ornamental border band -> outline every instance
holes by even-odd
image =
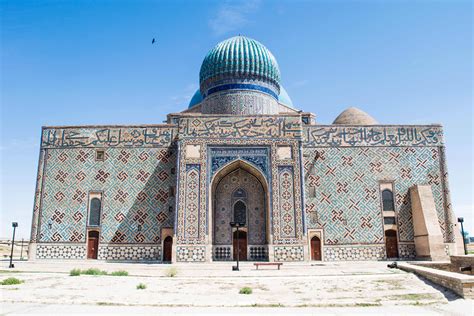
[[[73,259],[117,261],[202,262],[239,260],[280,262],[419,259],[430,260],[447,260],[450,255],[463,254],[462,240],[451,205],[442,127],[438,125],[383,125],[359,108],[350,107],[337,116],[332,124],[320,124],[315,114],[297,109],[282,84],[278,63],[270,51],[258,41],[242,36],[236,36],[219,43],[204,56],[199,75],[199,87],[184,111],[168,114],[165,124],[147,125],[55,126],[42,128],[29,255],[31,260]]]

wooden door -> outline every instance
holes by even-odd
[[[387,258],[398,258],[398,249],[397,234],[395,230],[387,230],[385,233],[386,250]]]
[[[99,232],[95,231],[90,231],[88,234],[88,243],[87,258],[90,259],[97,259],[99,242]]]
[[[233,236],[233,256],[235,261],[237,258],[237,253],[239,248],[240,251],[239,256],[239,260],[244,261],[248,260],[247,259],[247,236],[246,232],[242,231],[237,232],[239,233],[238,235],[236,230]]]
[[[321,261],[321,243],[320,239],[316,236],[314,236],[311,240],[311,260]]]
[[[172,238],[171,236],[167,236],[164,241],[163,248],[163,262],[171,262],[172,260],[172,242],[173,244]]]

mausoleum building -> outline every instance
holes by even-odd
[[[341,113],[332,124],[321,124],[314,114],[302,111],[294,105],[282,85],[279,66],[271,52],[258,41],[239,35],[219,43],[204,57],[199,76],[199,87],[185,111],[168,114],[166,124],[115,126],[65,126],[43,127],[31,234],[30,259],[96,259],[100,260],[198,262],[241,260],[260,261],[311,261],[413,259],[443,259],[462,252],[462,242],[450,201],[442,126],[438,125],[383,125],[358,108],[350,108]],[[240,225],[238,232],[230,223]]]

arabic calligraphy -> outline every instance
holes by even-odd
[[[104,128],[47,128],[43,129],[42,142],[42,148],[67,148],[90,147],[156,147],[169,146],[173,139],[174,129],[169,127],[123,127],[114,127],[110,128],[106,127]]]
[[[439,146],[443,145],[443,132],[440,126],[408,126],[403,127],[391,126],[383,127],[379,126],[373,127],[346,127],[324,126],[309,126],[304,128],[304,135],[306,139],[305,147],[343,147],[366,146]]]
[[[224,138],[301,138],[302,134],[301,123],[299,117],[265,117],[243,118],[234,117],[230,118],[181,118],[179,122],[179,130],[180,136],[187,137],[201,137]]]

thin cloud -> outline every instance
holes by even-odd
[[[209,25],[214,34],[219,36],[236,30],[243,27],[247,25],[251,22],[249,16],[254,13],[259,9],[260,5],[260,0],[253,0],[249,1],[228,1],[222,4],[219,8],[215,16],[209,20]]]
[[[294,82],[290,85],[293,87],[300,87],[305,86],[310,82],[307,80],[302,80]]]
[[[198,87],[196,83],[190,83],[183,89],[181,94],[173,96],[170,97],[172,107],[186,105],[191,99],[195,92]]]

